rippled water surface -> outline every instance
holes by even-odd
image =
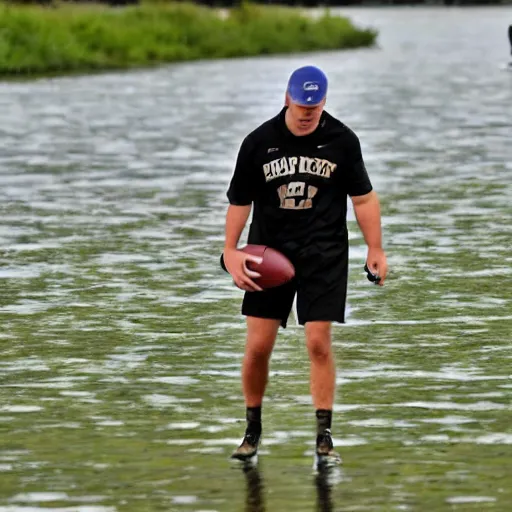
[[[359,22],[380,29],[379,48],[298,56],[181,64],[150,71],[0,84],[0,512],[279,511],[512,510],[512,416],[511,412],[512,246],[512,74],[502,69],[510,55],[505,30],[512,17],[512,9],[390,9],[347,10]],[[327,108],[359,133],[368,168],[382,201],[384,231],[391,272],[386,288],[377,289],[363,277],[364,243],[350,213],[351,271],[347,325],[334,328],[338,373],[334,436],[345,463],[329,481],[311,473],[314,420],[309,398],[308,365],[301,331],[294,323],[281,334],[272,360],[271,379],[264,408],[264,436],[259,468],[245,473],[226,461],[244,429],[239,373],[244,341],[244,321],[238,314],[241,294],[217,265],[223,242],[225,192],[239,144],[245,134],[281,108],[285,81],[295,66],[311,62],[323,67],[332,79]]]

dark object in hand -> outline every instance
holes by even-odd
[[[364,268],[364,269],[367,274],[367,279],[375,284],[377,284],[380,282],[381,278],[381,277],[376,274],[372,273],[369,268],[366,262]]]

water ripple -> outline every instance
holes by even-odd
[[[349,9],[354,20],[379,28],[379,48],[356,51],[180,63],[158,69],[0,84],[0,214],[0,470],[3,481],[0,512],[109,512],[147,509],[239,511],[257,498],[270,510],[381,510],[412,510],[420,500],[446,507],[506,510],[510,501],[510,373],[512,314],[510,237],[512,76],[499,68],[509,58],[502,9],[392,8]],[[271,362],[269,383],[263,407],[262,474],[232,472],[225,460],[244,434],[245,410],[239,381],[246,327],[239,313],[242,294],[217,264],[223,246],[225,194],[240,142],[247,133],[282,107],[283,85],[293,68],[306,62],[321,65],[331,77],[327,107],[360,135],[365,161],[382,203],[382,221],[390,267],[389,279],[382,289],[367,282],[363,268],[367,250],[349,201],[350,277],[346,324],[332,329],[337,365],[337,391],[332,427],[335,443],[346,463],[340,489],[310,481],[310,472],[316,432],[309,388],[309,367],[302,331],[292,314],[288,329],[280,331]]]

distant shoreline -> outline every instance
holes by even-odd
[[[11,79],[95,73],[104,71],[146,68],[167,63],[197,60],[308,52],[315,51],[367,47],[375,44],[377,34],[375,30],[355,27],[347,18],[331,15],[326,9],[321,16],[309,17],[299,8],[292,8],[244,4],[232,9],[215,9],[188,3],[145,3],[120,9],[98,4],[60,5],[56,8],[4,5],[0,6],[0,26],[4,47],[0,55],[0,79]]]

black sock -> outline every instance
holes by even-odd
[[[257,407],[246,407],[247,431],[256,434],[259,436],[261,433],[262,428],[261,421],[261,406]]]
[[[317,435],[323,434],[325,429],[331,429],[332,414],[332,410],[318,409],[316,410],[317,428]]]

